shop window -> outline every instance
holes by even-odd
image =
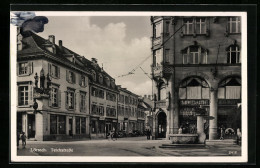
[[[20,62],[19,64],[18,62],[17,73],[18,71],[18,76],[29,75],[33,73],[33,62]]]
[[[82,116],[81,121],[81,134],[86,134],[86,118],[83,118]]]
[[[80,117],[75,117],[76,123],[76,134],[80,134]]]
[[[224,80],[219,84],[218,93],[218,98],[221,99],[241,99],[241,79],[237,78],[229,78]]]
[[[57,134],[57,115],[52,115],[51,113],[50,118],[50,134]]]
[[[241,28],[240,17],[229,17],[228,20],[228,32],[231,33],[239,33],[241,32]]]
[[[208,55],[207,54],[207,50],[202,48],[202,47],[197,45],[193,45],[188,47],[183,50],[182,49],[183,60],[183,64],[207,64],[207,59]]]
[[[103,121],[99,120],[98,123],[98,133],[105,133],[105,121]]]
[[[238,46],[234,44],[235,45],[231,45],[226,49],[227,53],[227,63],[232,64],[240,63],[240,51]]]
[[[93,120],[91,122],[91,129],[92,127],[91,132],[93,133],[97,133],[96,126],[96,122],[97,121]]]
[[[58,128],[59,130],[59,134],[66,134],[66,116],[60,115],[58,116],[59,120]]]
[[[209,86],[206,81],[203,80],[199,78],[189,78],[185,80],[181,83],[179,90],[179,98],[182,99],[209,99]]]

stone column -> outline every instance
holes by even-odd
[[[218,108],[217,99],[217,89],[211,89],[210,94],[210,116],[214,117],[214,119],[209,121],[209,140],[212,140],[217,139],[217,110],[218,112],[217,106]]]
[[[206,135],[204,132],[204,120],[203,116],[197,116],[197,129],[198,139],[198,143],[203,144],[205,143]]]

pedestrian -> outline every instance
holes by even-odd
[[[240,130],[241,129],[237,128],[237,144],[240,145],[241,143],[241,135],[242,135]]]
[[[222,127],[221,126],[220,135],[220,140],[224,140],[224,131]]]
[[[24,132],[23,131],[21,137],[22,141],[22,145],[24,149],[26,145],[26,138],[27,138]]]
[[[17,131],[17,149],[19,149],[19,145],[20,137],[20,133],[21,132]]]
[[[150,135],[151,133],[149,128],[147,131],[147,140],[150,140]]]

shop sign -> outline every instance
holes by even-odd
[[[194,106],[205,105],[209,105],[209,100],[180,100],[180,105],[183,106]]]
[[[241,103],[241,100],[239,99],[218,99],[218,105],[238,105],[236,104]]]

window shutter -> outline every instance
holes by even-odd
[[[51,93],[49,99],[48,104],[51,108],[52,106],[52,91],[49,93]]]
[[[58,90],[58,107],[61,107],[61,92],[62,91]]]
[[[30,85],[28,87],[29,96],[28,97],[29,101],[28,99],[28,104],[31,105],[33,104],[33,87],[34,86]]]
[[[66,80],[69,81],[69,72],[70,71],[66,70]]]
[[[48,72],[50,76],[52,76],[51,69],[51,65],[52,64],[48,63]]]
[[[82,86],[82,77],[83,76],[79,75],[79,85]]]
[[[68,109],[68,98],[67,100],[68,94],[67,96],[68,92],[66,90],[65,92],[65,97],[64,95],[65,99],[65,108]]]
[[[198,49],[198,63],[202,63],[201,60],[202,55],[201,54],[201,46],[199,46]]]
[[[74,108],[76,111],[77,107],[76,109],[77,106],[77,102],[76,104],[77,100],[77,93],[74,93]]]
[[[58,78],[60,78],[60,67],[59,66],[57,67],[58,73]]]

